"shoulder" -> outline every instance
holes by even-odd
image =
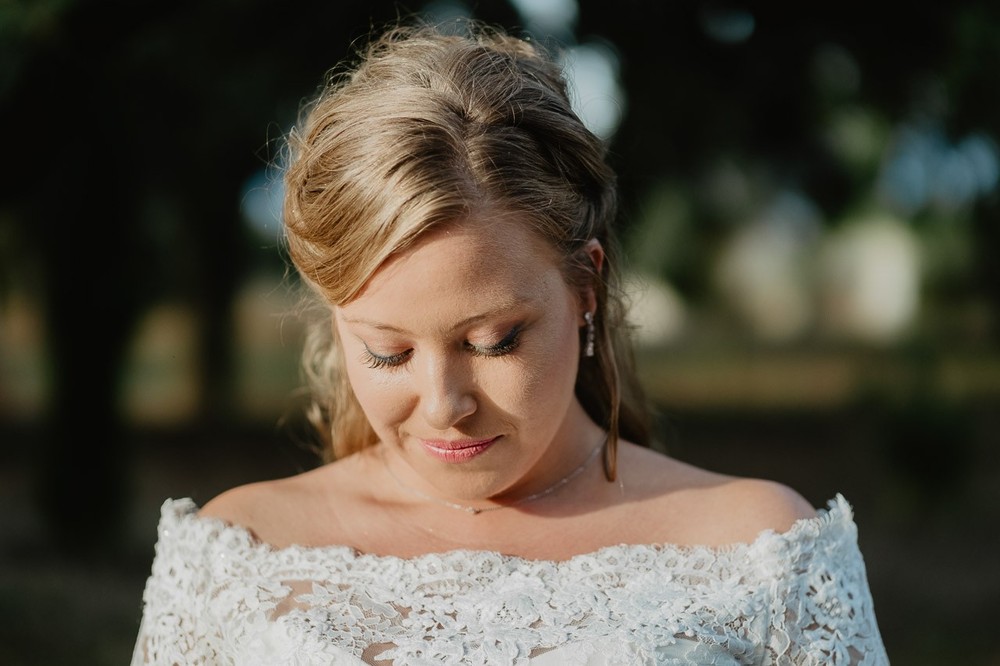
[[[817,517],[817,510],[794,489],[777,481],[755,478],[740,478],[736,477],[702,491],[706,509],[712,513],[712,518],[721,529],[726,531],[734,542],[750,542],[763,531],[786,532],[799,520]]]
[[[817,517],[817,511],[799,492],[781,482],[765,479],[727,475],[700,468],[653,451],[641,451],[632,453],[631,472],[637,481],[651,524],[666,523],[667,539],[673,542],[713,546],[751,542],[764,531],[785,532],[800,520]]]
[[[288,496],[294,485],[291,479],[279,479],[244,484],[227,490],[208,501],[198,512],[198,516],[218,519],[231,524],[249,527],[274,520],[274,515],[282,513],[282,507],[288,502]]]
[[[226,524],[243,528],[260,541],[274,545],[285,545],[290,542],[287,530],[294,527],[295,513],[291,507],[305,500],[299,480],[295,477],[249,483],[226,490],[209,501],[199,511],[198,516],[220,520]]]
[[[733,477],[723,477],[718,483],[693,487],[686,491],[690,515],[698,518],[699,542],[715,545],[752,542],[764,531],[787,532],[799,520],[817,517],[817,512],[799,493],[786,485],[766,479]]]
[[[246,529],[257,539],[272,546],[281,547],[293,544],[309,546],[328,541],[340,522],[341,509],[344,505],[346,476],[343,472],[347,461],[325,465],[290,477],[249,483],[226,490],[208,501],[199,511],[199,516],[212,518]]]

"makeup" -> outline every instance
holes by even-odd
[[[488,439],[476,440],[419,440],[424,450],[432,456],[440,460],[451,463],[459,463],[467,461],[482,454],[501,438],[499,436]]]

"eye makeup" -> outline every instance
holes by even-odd
[[[477,356],[486,357],[492,357],[503,356],[511,353],[520,345],[520,335],[523,329],[523,324],[518,324],[512,328],[504,338],[494,345],[484,346],[475,345],[469,342],[465,343],[466,347]]]
[[[409,349],[398,353],[386,356],[376,354],[369,349],[366,343],[362,342],[365,348],[362,357],[363,362],[370,368],[375,369],[395,368],[404,365],[409,359],[413,350]]]
[[[475,356],[488,358],[505,356],[517,349],[520,343],[520,336],[524,328],[523,324],[517,324],[498,342],[491,345],[477,345],[467,341],[463,342],[463,347]],[[413,349],[408,349],[395,354],[387,355],[381,355],[372,351],[363,340],[364,349],[362,360],[367,367],[374,369],[389,369],[402,366],[412,357]]]

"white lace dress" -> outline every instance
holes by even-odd
[[[876,619],[851,508],[839,494],[817,517],[800,520],[786,533],[762,532],[754,542],[720,548],[664,545],[625,545],[608,547],[561,562],[530,560],[483,551],[457,551],[406,558],[362,554],[347,546],[274,548],[255,539],[247,530],[197,515],[197,505],[190,499],[167,500],[162,507],[155,557],[143,597],[144,609],[132,664],[336,665],[393,664],[573,665],[676,664],[888,664]]]

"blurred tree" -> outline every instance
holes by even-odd
[[[48,351],[53,370],[43,433],[36,457],[38,499],[58,544],[70,551],[90,551],[107,546],[117,535],[129,491],[125,473],[131,456],[125,445],[118,391],[126,352],[136,321],[149,305],[168,298],[192,304],[200,323],[201,423],[226,426],[232,408],[230,304],[248,261],[248,239],[239,216],[239,194],[245,178],[275,158],[270,143],[293,122],[299,104],[369,28],[404,12],[388,3],[327,3],[313,6],[273,1],[142,3],[120,1],[44,0],[31,3],[5,3],[0,11],[0,120],[7,129],[7,149],[12,158],[2,188],[3,224],[15,223],[8,245],[28,248],[41,268]]]
[[[618,48],[629,110],[615,139],[614,150],[629,224],[644,217],[635,208],[650,191],[662,191],[664,183],[688,194],[700,248],[711,248],[715,237],[727,230],[716,212],[719,203],[703,197],[705,180],[725,162],[760,171],[776,185],[800,191],[821,207],[826,223],[834,224],[871,197],[877,162],[854,163],[842,154],[846,147],[830,137],[830,120],[838,111],[890,127],[935,113],[946,134],[954,138],[974,132],[1000,137],[1000,41],[1000,8],[994,2],[967,2],[908,5],[870,4],[847,11],[843,6],[758,6],[754,3],[686,2],[677,3],[607,2],[580,0],[578,35],[600,35]],[[687,261],[682,274],[669,275],[690,297],[701,297],[707,277],[704,262]],[[991,220],[989,203],[977,210],[976,232],[988,240],[999,226]],[[980,270],[985,278],[995,263],[982,256]],[[975,289],[993,290],[998,281],[983,280]]]

